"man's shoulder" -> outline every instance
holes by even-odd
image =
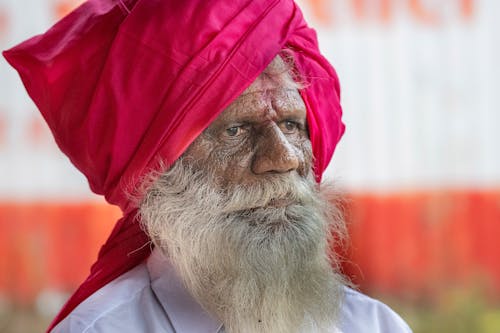
[[[410,333],[411,330],[404,320],[387,305],[379,301],[350,288],[344,288],[345,294],[345,298],[341,313],[341,332],[358,333],[364,332],[377,333]]]
[[[123,275],[104,286],[80,304],[62,321],[51,332],[107,332],[148,331],[141,327],[135,327],[144,323],[145,316],[149,318],[151,316],[158,315],[161,309],[156,306],[155,297],[150,287],[150,280],[148,271],[145,264],[141,264]]]

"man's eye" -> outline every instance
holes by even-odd
[[[225,131],[227,136],[231,137],[235,137],[241,134],[243,130],[241,126],[235,126],[233,127],[227,128]]]
[[[285,134],[289,134],[294,133],[299,129],[299,125],[298,123],[294,121],[287,120],[283,122],[282,122],[280,127]]]

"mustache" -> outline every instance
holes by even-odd
[[[284,174],[271,174],[254,181],[245,183],[230,184],[223,186],[219,185],[217,180],[209,170],[198,170],[181,158],[168,170],[160,174],[151,174],[150,186],[142,202],[163,202],[162,198],[169,197],[169,204],[165,206],[171,212],[175,211],[181,214],[185,214],[186,203],[194,204],[201,219],[203,214],[207,217],[228,216],[248,216],[254,213],[264,213],[264,211],[284,214],[288,211],[308,206],[318,206],[319,187],[312,177],[303,177],[295,172]]]
[[[221,207],[218,207],[221,213],[226,214],[251,211],[261,209],[285,208],[289,206],[296,205],[302,206],[312,203],[316,193],[316,186],[314,181],[309,179],[304,178],[295,173],[285,175],[275,175],[257,183],[249,185],[238,185],[232,186],[223,194],[224,198],[221,202]]]

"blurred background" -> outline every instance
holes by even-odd
[[[347,131],[326,174],[347,194],[347,214],[351,238],[345,253],[345,270],[361,290],[388,303],[406,319],[415,332],[469,332],[500,333],[500,136],[500,0],[300,0],[300,4],[308,21],[317,30],[321,48],[335,67],[341,80],[344,115]],[[42,332],[65,300],[87,275],[89,268],[119,215],[119,211],[91,193],[85,180],[59,151],[35,106],[28,98],[17,75],[2,58],[0,62],[0,332]],[[0,49],[5,49],[47,29],[56,21],[82,2],[78,0],[0,0]]]

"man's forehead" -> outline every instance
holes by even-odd
[[[264,91],[274,89],[291,89],[296,90],[300,85],[294,81],[291,73],[293,69],[292,65],[287,63],[278,54],[257,78],[241,95],[260,91]]]
[[[268,77],[262,74],[253,81],[251,85],[243,91],[243,93],[239,96],[249,95],[247,94],[264,93],[273,90],[275,91],[280,90],[297,90],[293,85],[289,84],[284,80],[282,80],[275,78]],[[286,74],[280,74],[285,75]]]
[[[264,116],[266,112],[272,109],[284,114],[295,113],[296,118],[305,118],[305,105],[298,90],[300,85],[293,80],[291,73],[291,66],[284,62],[280,56],[276,56],[273,60],[248,88],[245,89],[219,116],[216,120],[216,123],[234,120],[237,117],[255,117]]]
[[[275,88],[275,86],[261,85],[257,84],[246,91],[230,104],[219,116],[216,121],[231,121],[239,117],[252,118],[268,117],[277,112],[283,116],[288,115],[298,119],[306,117],[306,107],[297,89],[295,88]]]
[[[306,108],[299,92],[295,87],[278,86],[271,84],[259,82],[256,80],[254,85],[248,88],[231,104],[229,108],[241,105],[249,106],[249,103],[255,104],[255,106],[262,105],[262,106],[271,105],[278,107],[282,106],[289,108]]]

